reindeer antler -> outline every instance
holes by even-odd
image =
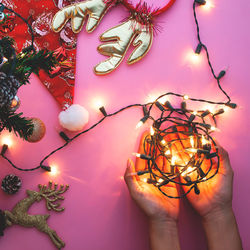
[[[56,32],[59,32],[64,26],[69,19],[71,19],[71,23],[73,32],[75,33],[79,33],[83,26],[85,19],[88,14],[89,17],[88,22],[86,28],[87,32],[92,32],[98,25],[102,18],[108,10],[112,5],[113,1],[115,4],[116,0],[105,1],[101,0],[89,0],[80,3],[67,6],[57,12],[53,19],[52,25],[52,29]]]
[[[40,190],[39,193],[40,193],[42,197],[44,197],[46,201],[46,205],[48,210],[53,210],[57,212],[59,212],[64,211],[64,207],[59,208],[61,204],[56,202],[59,200],[64,200],[64,197],[60,195],[64,193],[68,190],[69,186],[70,185],[60,185],[60,187],[58,190],[58,184],[55,183],[53,188],[53,183],[54,182],[50,181],[48,186],[39,184],[38,186]]]
[[[134,39],[133,45],[136,47],[132,53],[127,61],[128,64],[132,64],[138,61],[144,57],[147,53],[151,47],[153,38],[153,30],[152,26],[144,26],[135,20],[130,18],[129,20],[115,27],[108,30],[101,35],[100,40],[108,43],[100,45],[97,50],[102,54],[110,57],[110,58],[98,64],[95,68],[95,74],[101,75],[109,73],[119,66],[123,59],[129,47]]]

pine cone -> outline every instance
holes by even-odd
[[[4,231],[7,225],[6,224],[6,220],[4,212],[1,210],[0,211],[0,236],[3,236],[4,235]]]
[[[20,84],[18,80],[13,76],[7,76],[4,72],[0,72],[0,108],[2,108],[5,106],[9,106],[16,95],[17,91],[20,86]]]
[[[8,194],[14,194],[18,192],[21,187],[22,183],[21,180],[18,176],[11,174],[9,175],[8,175],[2,180],[2,184],[1,186],[4,192],[6,192]]]

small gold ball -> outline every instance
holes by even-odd
[[[33,132],[27,139],[27,141],[32,143],[40,141],[44,136],[46,132],[46,128],[44,122],[37,118],[32,118],[32,124],[34,125]]]

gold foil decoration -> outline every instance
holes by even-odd
[[[100,41],[106,42],[98,47],[98,51],[102,54],[110,58],[100,63],[96,66],[94,70],[97,75],[104,75],[111,72],[116,68],[117,68],[122,61],[131,43],[136,47],[131,54],[127,62],[128,64],[132,64],[142,59],[147,53],[151,47],[153,38],[153,29],[152,25],[143,25],[131,18],[127,21],[119,25],[114,27],[103,33],[100,37]]]
[[[57,212],[61,212],[64,211],[64,207],[60,207],[60,203],[57,202],[65,198],[61,195],[68,190],[69,186],[61,185],[59,189],[57,184],[53,184],[50,180],[48,187],[45,185],[39,185],[39,192],[28,190],[26,192],[28,197],[18,202],[14,208],[10,211],[4,211],[7,226],[11,226],[15,224],[25,227],[35,227],[40,231],[46,233],[50,238],[56,247],[59,249],[64,248],[65,244],[59,237],[55,231],[48,226],[47,221],[50,215],[49,214],[39,215],[34,215],[28,214],[29,208],[36,202],[40,202],[43,197],[46,201],[46,205],[48,210],[53,210]]]
[[[96,28],[103,17],[108,10],[112,5],[113,4],[107,4],[102,0],[89,0],[75,4],[70,5],[65,7],[56,13],[53,19],[52,25],[52,29],[56,32],[58,32],[62,29],[69,19],[71,19],[71,23],[72,29],[74,33],[79,33],[81,30],[83,26],[86,16],[89,16],[88,21],[86,27],[87,32],[91,32]]]

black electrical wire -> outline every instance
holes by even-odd
[[[207,111],[201,110],[197,111],[196,118],[200,118],[202,122],[198,122],[195,120],[190,122],[189,119],[193,112],[192,110],[183,110],[183,108],[170,108],[166,105],[162,105],[164,110],[162,112],[160,118],[154,119],[150,114],[152,109],[161,98],[165,96],[173,96],[181,98],[185,96],[177,93],[169,92],[160,96],[153,102],[142,104],[134,104],[124,107],[113,113],[106,115],[89,128],[80,132],[71,138],[67,139],[66,143],[51,152],[42,159],[39,166],[34,168],[28,169],[19,168],[10,160],[4,155],[1,156],[10,163],[12,167],[22,171],[32,171],[41,168],[46,170],[50,170],[50,167],[43,166],[45,161],[54,154],[64,148],[81,135],[87,133],[106,120],[106,118],[114,116],[119,113],[133,107],[142,107],[144,114],[144,122],[148,119],[152,120],[155,126],[158,131],[157,136],[150,138],[151,143],[150,146],[150,152],[153,157],[148,162],[148,168],[147,170],[150,175],[150,181],[165,195],[172,198],[180,198],[186,195],[193,189],[198,193],[198,189],[197,184],[212,178],[218,172],[219,166],[219,157],[217,148],[213,153],[208,152],[208,156],[214,154],[213,157],[217,159],[216,171],[211,176],[207,177],[211,170],[214,163],[210,158],[210,166],[204,176],[200,176],[194,181],[187,180],[189,181],[184,182],[180,179],[181,171],[176,171],[176,174],[170,173],[170,174],[163,171],[157,166],[156,161],[157,158],[163,156],[163,150],[159,144],[159,136],[162,137],[166,136],[172,133],[179,133],[178,128],[184,126],[192,130],[193,135],[198,138],[202,135],[206,137],[215,148],[216,144],[210,135],[211,131],[211,125],[206,123],[202,114]],[[206,103],[216,105],[225,105],[232,104],[231,99],[221,85],[220,80],[225,74],[225,71],[221,71],[219,75],[217,76],[210,60],[210,56],[206,45],[201,41],[199,25],[196,12],[196,6],[197,2],[194,0],[193,7],[194,20],[196,25],[197,37],[200,49],[198,50],[205,49],[208,65],[214,78],[216,81],[219,88],[227,98],[228,102],[219,102],[196,98],[189,98],[190,101]],[[162,186],[157,181],[158,178],[163,178],[165,181],[174,183],[180,185],[190,186],[187,192],[177,197],[172,197],[162,190]],[[172,123],[171,128],[177,127],[177,132],[174,130],[170,133],[165,130],[159,130],[159,126],[168,122]],[[33,40],[34,42],[34,36],[32,28],[25,19],[20,16],[20,15],[5,7],[8,10],[14,13],[26,22],[31,32],[32,40],[32,48],[34,52]],[[198,164],[200,169],[204,158],[204,154],[197,154],[200,156],[194,162]],[[216,120],[214,115],[210,113],[210,114],[216,126]],[[176,143],[175,139],[169,143]],[[199,168],[196,169],[199,176]],[[145,148],[145,154],[148,153]],[[184,166],[176,166],[180,168]]]

